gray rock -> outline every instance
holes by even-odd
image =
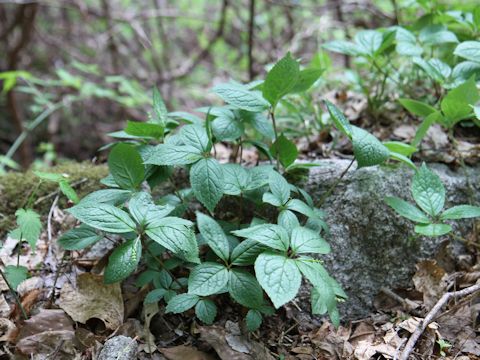
[[[328,240],[332,248],[332,253],[321,257],[332,276],[340,282],[349,296],[349,300],[340,307],[342,319],[353,319],[367,316],[373,308],[373,300],[383,285],[391,289],[408,286],[416,264],[420,258],[432,257],[443,238],[430,239],[418,238],[412,241],[414,235],[412,223],[398,215],[384,203],[383,197],[391,195],[412,201],[410,190],[413,171],[405,168],[371,167],[356,170],[354,165],[323,205],[331,234]],[[477,205],[480,201],[480,168],[467,168],[468,177],[463,170],[451,171],[447,166],[439,164],[428,165],[441,177],[447,191],[446,207],[468,202],[469,193]],[[322,166],[311,171],[305,188],[317,202],[348,165],[350,160],[322,160]],[[464,234],[472,230],[472,220],[460,220],[457,230]],[[301,291],[301,306],[310,303],[302,300],[307,291]],[[467,181],[467,177],[474,188],[474,192],[470,191]]]
[[[137,341],[129,337],[124,336],[116,336],[106,341],[99,355],[98,360],[132,360],[137,359],[138,346]]]

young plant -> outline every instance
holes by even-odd
[[[452,226],[444,221],[449,220],[456,220],[460,219],[480,217],[480,207],[468,205],[458,205],[444,210],[445,196],[445,189],[438,175],[429,169],[423,164],[413,178],[411,190],[413,198],[417,206],[409,203],[397,197],[386,197],[384,201],[400,215],[416,223],[414,230],[418,234],[431,237],[435,237],[447,234],[452,231]]]

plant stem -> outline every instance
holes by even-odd
[[[0,268],[0,274],[3,279],[7,285],[12,296],[14,296],[16,302],[20,309],[25,320],[29,319],[28,318],[27,314],[23,306],[20,301],[16,292],[11,286],[6,277],[3,271]]]
[[[173,281],[177,283],[180,287],[181,288],[183,288],[182,284],[181,284],[171,272],[171,271],[166,268],[164,264],[163,260],[158,257],[151,252],[146,245],[144,247],[149,255],[153,257],[161,266],[163,270],[164,270],[172,277]]]
[[[278,134],[277,130],[276,121],[274,113],[274,109],[271,109],[270,112],[270,116],[272,120],[272,123],[274,131],[274,142],[276,142],[278,138]],[[280,163],[279,161],[278,150],[275,155],[276,163],[276,169],[279,170],[280,168]]]
[[[355,157],[349,164],[345,170],[344,170],[340,176],[335,182],[322,197],[319,202],[317,206],[319,208],[323,205],[326,200],[337,186],[353,164],[355,160]]]

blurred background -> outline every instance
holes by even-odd
[[[127,120],[146,120],[151,106],[151,88],[158,87],[170,111],[194,111],[197,107],[218,102],[218,98],[208,92],[212,85],[231,79],[247,83],[263,76],[270,65],[289,51],[304,64],[324,68],[324,75],[311,94],[310,103],[320,94],[354,88],[351,80],[352,74],[338,70],[351,68],[349,57],[321,51],[321,45],[331,39],[350,39],[357,30],[392,26],[416,20],[426,1],[400,0],[189,0],[108,0],[8,1],[0,0],[0,125],[0,154],[14,154],[14,159],[25,168],[37,158],[52,162],[59,158],[90,159],[98,148],[111,140],[104,134],[120,129]],[[476,1],[455,1],[456,9],[472,10]],[[20,133],[26,135],[30,129],[32,133],[16,143]],[[447,9],[449,0],[437,3]]]

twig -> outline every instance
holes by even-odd
[[[457,297],[463,297],[473,293],[480,290],[480,283],[469,287],[462,290],[451,292],[445,293],[430,311],[422,322],[418,326],[414,333],[410,337],[401,355],[400,360],[408,360],[409,357],[414,348],[417,341],[420,337],[426,328],[434,319],[443,306],[452,298]]]

